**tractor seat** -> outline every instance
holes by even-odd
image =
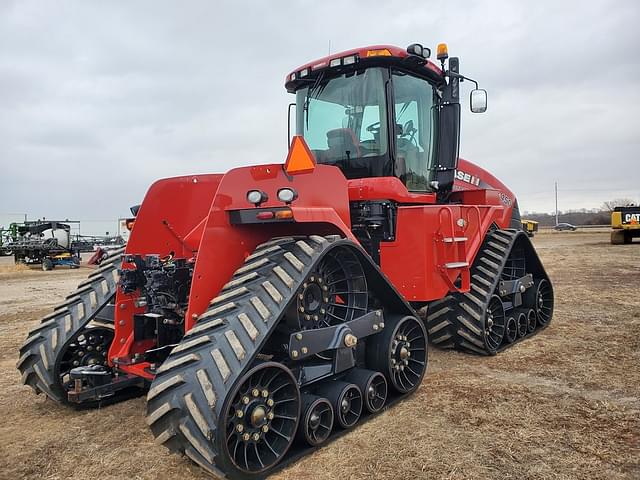
[[[327,159],[330,161],[335,161],[350,158],[357,158],[361,156],[359,145],[359,143],[353,131],[348,128],[340,128],[327,131],[327,143],[329,148],[327,154]]]

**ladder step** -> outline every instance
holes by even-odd
[[[469,267],[469,263],[467,262],[450,262],[452,263],[447,263],[445,264],[445,268],[450,269],[455,269]]]
[[[444,244],[445,243],[466,242],[468,239],[467,237],[445,237],[443,240]]]

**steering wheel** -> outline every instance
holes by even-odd
[[[415,143],[417,146],[417,141],[415,141],[415,136],[418,130],[414,127],[413,120],[409,120],[404,124],[403,128],[403,132],[402,136],[409,136],[409,141]]]
[[[366,127],[366,131],[367,131],[371,133],[375,136],[375,135],[379,134],[380,130],[380,121],[376,122],[375,122]]]

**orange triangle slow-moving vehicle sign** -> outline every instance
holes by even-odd
[[[284,168],[287,174],[291,175],[309,173],[315,169],[316,163],[314,156],[302,136],[294,136],[288,153]]]

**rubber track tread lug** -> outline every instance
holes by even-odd
[[[64,346],[93,319],[99,310],[114,298],[117,286],[116,282],[117,272],[121,265],[121,253],[124,249],[120,249],[104,261],[101,267],[91,272],[88,278],[80,283],[77,290],[68,296],[63,303],[54,307],[53,312],[46,315],[36,327],[30,331],[19,351],[20,358],[17,367],[21,374],[22,382],[32,388],[35,393],[44,393],[56,402],[67,402],[66,392],[64,392],[54,369]]]
[[[258,274],[241,285],[248,291],[233,298],[232,307],[219,309],[223,306],[211,305],[159,368],[149,391],[154,393],[147,398],[148,413],[155,421],[150,425],[154,438],[172,451],[185,454],[204,468],[219,475],[223,474],[215,463],[219,446],[213,439],[222,434],[216,425],[226,398],[242,375],[253,363],[260,353],[260,348],[273,331],[306,277],[313,269],[325,251],[330,249],[339,236],[320,237],[312,236],[304,238],[275,239],[261,245],[232,276],[232,281],[250,272]],[[157,418],[153,413],[166,402],[173,409],[167,414]],[[180,347],[206,334],[208,341],[190,343],[188,347]],[[177,376],[185,381],[174,380],[166,387],[156,387]]]
[[[441,299],[431,302],[428,306],[426,319],[425,323],[429,333],[431,342],[441,348],[453,348],[471,353],[484,355],[497,353],[489,350],[485,343],[484,330],[484,324],[486,312],[491,297],[495,292],[501,279],[501,274],[514,245],[521,233],[515,230],[495,230],[487,234],[471,268],[471,280],[470,291],[465,293],[452,293]]]

